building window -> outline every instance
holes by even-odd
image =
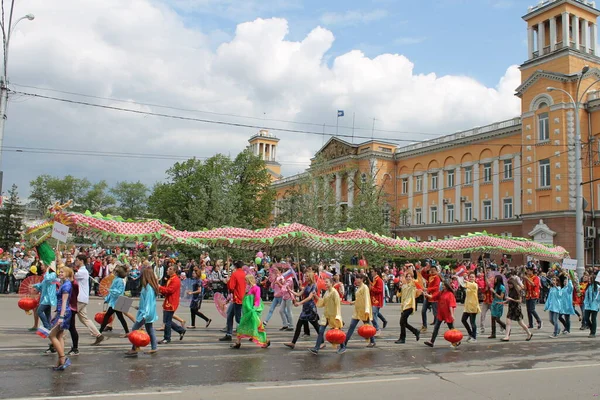
[[[504,160],[503,167],[503,173],[504,179],[512,179],[513,177],[512,164],[512,160]]]
[[[451,223],[454,222],[454,205],[447,205],[446,212],[446,221],[447,223]]]
[[[422,192],[422,190],[423,176],[418,176],[415,178],[416,184],[415,183],[416,191],[417,192]]]
[[[430,214],[431,218],[430,219],[430,223],[437,223],[438,221],[438,211],[437,206],[431,206],[430,209]]]
[[[408,178],[403,178],[402,181],[402,194],[407,194],[408,192]]]
[[[505,219],[509,219],[513,218],[513,203],[512,198],[506,198],[508,199],[503,199],[503,205],[504,217]]]
[[[491,220],[492,218],[492,204],[491,200],[484,200],[483,203],[483,219],[486,220]]]
[[[423,220],[422,219],[422,209],[420,208],[416,208],[415,211],[415,223],[418,225],[422,224]]]
[[[465,185],[468,185],[472,184],[472,167],[468,166],[470,167],[465,167]]]
[[[433,173],[435,174],[431,174],[431,190],[437,190],[438,188],[438,173]]]
[[[538,137],[539,141],[547,141],[550,139],[549,134],[549,118],[548,113],[541,113],[538,117]]]
[[[486,163],[484,164],[483,165],[483,181],[487,183],[490,182],[491,182],[492,176],[492,167],[491,163]]]
[[[453,188],[455,185],[455,171],[454,169],[452,170],[448,170],[447,173],[447,188]]]
[[[464,206],[464,220],[467,221],[472,221],[472,203],[465,203]]]
[[[550,182],[551,177],[550,176],[550,161],[549,159],[539,160],[539,187],[542,188],[550,187],[551,183]]]

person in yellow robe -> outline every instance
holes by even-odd
[[[394,343],[399,344],[404,344],[406,339],[406,329],[409,329],[415,336],[417,342],[420,338],[420,333],[418,330],[408,323],[408,318],[414,311],[416,307],[416,297],[417,289],[415,281],[416,272],[410,268],[408,268],[403,276],[401,299],[401,316],[400,323],[401,331],[399,339]]]
[[[345,343],[341,345],[337,352],[342,355],[346,350],[347,344],[352,336],[357,325],[361,321],[365,324],[370,324],[372,319],[372,308],[370,298],[370,294],[368,286],[364,284],[365,274],[358,274],[355,278],[355,301],[351,303],[354,305],[354,310],[351,321],[350,326],[346,335],[346,339]],[[371,337],[368,346],[370,348],[375,347],[375,338]]]
[[[331,278],[325,279],[326,290],[324,296],[319,299],[317,303],[317,307],[325,309],[319,323],[320,327],[315,347],[307,350],[313,354],[317,355],[321,345],[324,341],[324,335],[328,326],[335,329],[342,329],[343,323],[341,313],[341,302],[339,294],[334,288]]]
[[[474,273],[470,273],[464,285],[466,289],[466,296],[464,305],[464,309],[461,320],[467,331],[469,336],[467,342],[476,343],[477,334],[476,317],[481,311],[478,298],[478,285],[476,282],[476,278]]]

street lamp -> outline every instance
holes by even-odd
[[[580,117],[580,103],[587,92],[598,80],[590,85],[580,96],[579,92],[583,75],[587,73],[590,68],[586,65],[578,75],[578,80],[575,98],[569,93],[563,89],[552,87],[547,88],[547,92],[559,91],[567,95],[571,101],[575,111],[575,154],[576,186],[576,219],[575,226],[576,243],[577,275],[581,278],[585,269],[583,211],[583,196],[582,179],[581,140]]]
[[[2,154],[4,131],[5,127],[7,103],[8,101],[8,86],[7,69],[8,59],[10,40],[15,28],[19,22],[25,19],[31,21],[36,17],[32,14],[28,14],[16,20],[13,25],[12,20],[12,5],[11,7],[8,24],[3,22],[2,28],[3,40],[3,47],[4,51],[2,75],[0,77],[0,196],[2,193],[3,173],[2,168]],[[5,25],[9,28],[5,30]]]

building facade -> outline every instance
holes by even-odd
[[[529,9],[523,19],[527,23],[528,58],[521,66],[522,81],[516,92],[522,103],[521,115],[512,119],[405,146],[400,146],[375,140],[353,145],[333,136],[314,156],[327,161],[328,168],[323,175],[323,182],[334,190],[336,206],[352,208],[365,173],[375,173],[375,184],[381,186],[385,199],[395,211],[404,210],[403,217],[390,222],[392,232],[399,237],[412,237],[418,240],[433,240],[483,230],[497,235],[527,237],[541,242],[559,244],[575,256],[575,179],[576,173],[575,150],[576,117],[573,101],[579,92],[582,151],[582,166],[584,202],[584,221],[587,265],[600,263],[600,256],[596,251],[596,210],[600,208],[600,179],[600,141],[600,58],[597,53],[597,19],[600,13],[594,2],[583,0],[546,0]],[[280,200],[301,179],[301,175],[290,177],[275,177],[273,184]]]

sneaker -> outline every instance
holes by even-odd
[[[69,356],[78,356],[80,353],[78,349],[72,349],[66,354]]]
[[[288,347],[289,349],[293,349],[295,348],[295,344],[293,343],[284,343],[284,346]]]
[[[537,329],[540,330],[541,330],[543,326],[543,322],[541,320],[538,324]]]
[[[485,334],[485,328],[482,326],[481,325],[479,332],[483,334],[484,332]]]
[[[212,319],[209,319],[206,323],[205,329],[206,327],[207,329],[210,325],[212,321]]]
[[[404,339],[400,339],[394,342],[396,344],[405,344],[405,340]]]
[[[316,350],[313,348],[309,348],[308,351],[314,355],[318,355],[318,350]]]
[[[422,326],[420,330],[420,333],[425,333],[427,332],[427,328],[426,326]]]
[[[383,325],[382,329],[385,329],[387,327],[388,323],[388,322],[386,319],[383,323]]]
[[[569,331],[565,330],[561,333],[564,335],[568,335],[571,333]]]
[[[344,346],[339,346],[341,347],[337,350],[337,354],[341,354],[345,353],[346,349],[346,347]]]
[[[92,346],[97,346],[103,341],[107,339],[107,337],[102,334],[99,336],[97,336],[94,343],[92,343]]]
[[[263,321],[263,326],[266,328],[268,324],[268,322]]]
[[[420,339],[420,332],[417,332],[415,335],[415,336],[417,343]]]
[[[425,345],[429,347],[434,347],[434,344],[432,343],[433,342],[428,341],[424,342]]]
[[[474,338],[470,337],[467,339],[467,343],[471,343],[471,342],[473,339]]]
[[[554,339],[558,338],[558,335],[555,335],[553,334],[548,337]]]
[[[288,329],[287,326],[283,326],[285,327],[282,327],[278,330],[280,331],[284,331]]]
[[[373,337],[380,337],[381,333],[381,330],[377,330],[375,336]]]
[[[162,344],[168,344],[172,341],[165,339],[164,339],[158,343]]]
[[[468,342],[473,343],[471,344],[477,343],[477,339],[473,338],[470,338],[470,342],[468,339]]]
[[[373,348],[377,345],[376,344],[372,342],[370,343],[365,347],[369,348]]]
[[[56,350],[52,347],[50,347],[44,351],[45,356],[46,355],[55,354],[56,352]]]
[[[296,330],[292,327],[288,327],[287,326],[286,331],[293,331]]]
[[[232,336],[230,335],[226,335],[222,337],[218,340],[220,341],[223,342],[231,342],[232,340]]]
[[[597,336],[594,334],[590,334],[589,333],[588,338],[594,338]]]
[[[136,350],[130,350],[124,353],[126,357],[137,357],[138,355],[138,351]]]
[[[179,339],[180,341],[183,340],[184,337],[187,331],[185,329],[181,334],[180,332],[180,337]]]

